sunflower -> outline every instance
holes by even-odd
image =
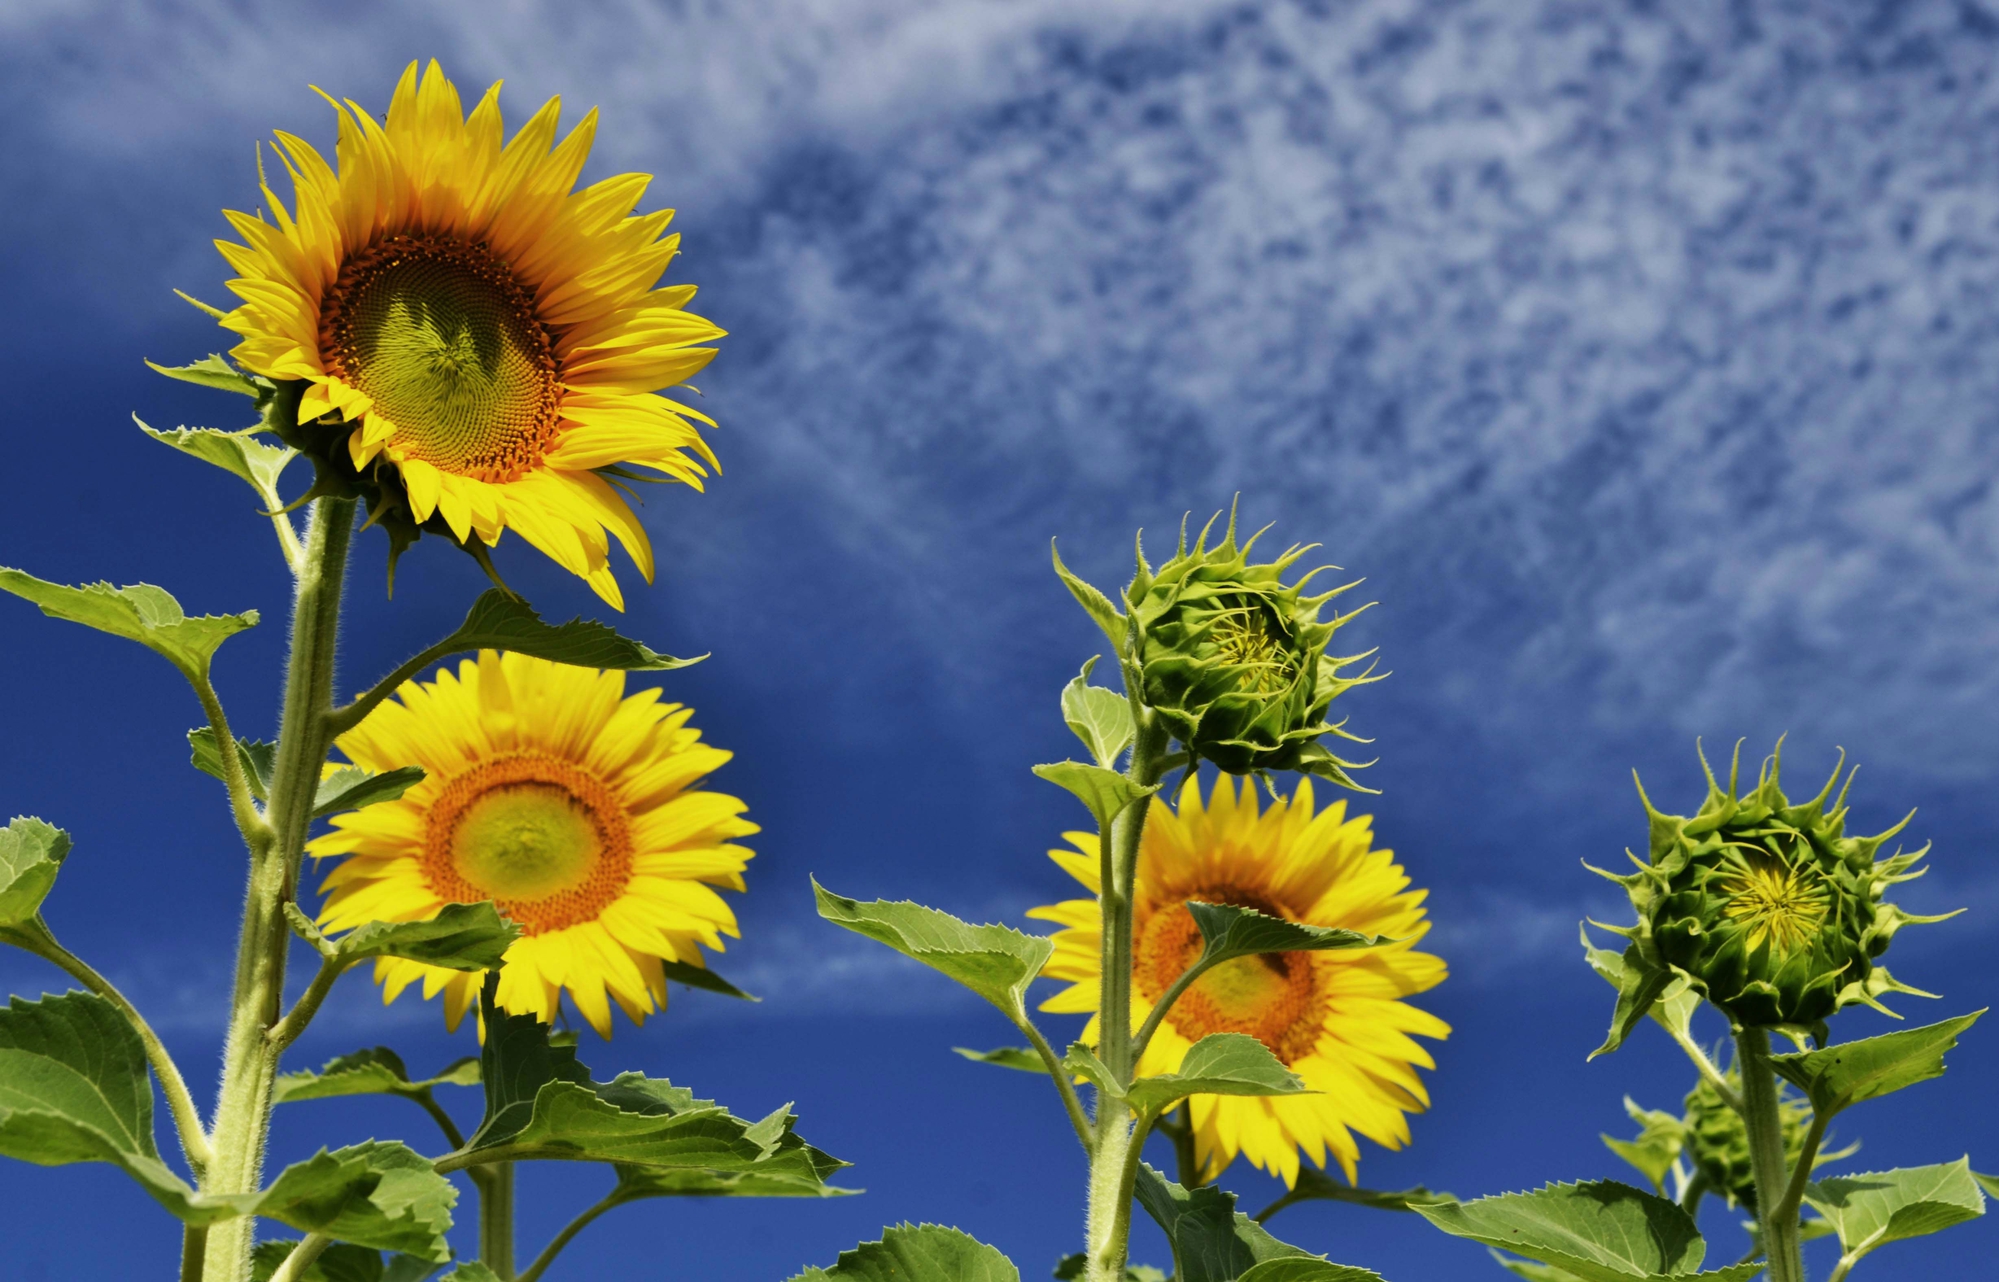
[[[660,703],[656,688],[624,697],[624,676],[487,650],[429,684],[412,681],[336,742],[353,764],[377,771],[417,764],[427,777],[399,798],[332,817],[334,829],[307,844],[314,857],[344,857],[322,882],[321,926],[340,931],[372,921],[426,921],[448,904],[491,900],[524,931],[507,952],[497,994],[503,1008],[553,1022],[565,990],[584,1019],[608,1039],[613,1000],[637,1023],[668,999],[662,960],[703,966],[702,946],[721,951],[723,935],[738,935],[733,911],[710,886],[743,891],[742,869],[752,853],[731,840],[758,831],[737,798],[695,787],[732,754],[702,743],[685,706]],[[385,957],[374,968],[386,1004],[421,979],[425,999],[444,992],[446,1023],[454,1030],[477,998],[481,976]]]
[[[552,99],[503,145],[497,82],[466,117],[457,90],[433,60],[419,82],[415,62],[405,69],[382,124],[353,102],[331,102],[338,116],[337,171],[305,140],[279,131],[273,148],[294,185],[290,209],[262,182],[271,216],[226,212],[243,243],[215,242],[238,276],[229,286],[244,301],[220,322],[243,337],[232,353],[240,365],[273,379],[304,381],[297,422],[332,424],[351,468],[379,484],[413,527],[439,528],[479,556],[509,527],[622,609],[621,593],[608,565],[608,529],[651,581],[654,560],[645,531],[607,477],[700,483],[716,460],[690,420],[713,424],[703,414],[657,394],[705,367],[723,330],[686,310],[694,286],[653,287],[677,251],[678,235],[663,235],[673,211],[633,214],[650,176],[625,173],[572,192],[595,134],[595,110],[557,144],[559,99]]]
[[[1132,1015],[1135,1030],[1167,987],[1199,956],[1202,940],[1185,901],[1245,906],[1279,918],[1388,936],[1399,942],[1367,950],[1267,954],[1223,963],[1190,986],[1163,1020],[1138,1065],[1141,1076],[1175,1072],[1195,1040],[1215,1032],[1255,1035],[1316,1093],[1286,1097],[1194,1097],[1188,1102],[1202,1176],[1213,1180],[1241,1153],[1255,1165],[1295,1185],[1303,1149],[1323,1168],[1329,1149],[1352,1182],[1359,1154],[1354,1132],[1394,1150],[1410,1140],[1405,1114],[1425,1108],[1429,1097],[1415,1070],[1435,1063],[1411,1035],[1444,1038],[1450,1026],[1402,1000],[1445,979],[1444,961],[1412,947],[1428,931],[1422,900],[1388,850],[1372,850],[1369,816],[1346,817],[1344,801],[1315,814],[1311,781],[1301,780],[1295,795],[1260,812],[1254,786],[1221,775],[1204,810],[1197,778],[1182,789],[1178,813],[1155,798],[1144,829],[1134,890]],[[1041,1009],[1068,1014],[1097,1011],[1101,972],[1099,906],[1094,898],[1035,908],[1028,915],[1063,925],[1043,975],[1072,982]],[[1100,889],[1097,835],[1064,833],[1076,848],[1049,851],[1055,862],[1094,893]],[[1094,1044],[1098,1029],[1094,1017],[1082,1037]]]

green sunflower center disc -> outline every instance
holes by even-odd
[[[1810,941],[1823,925],[1830,907],[1828,891],[1820,878],[1809,869],[1789,867],[1772,857],[1753,854],[1743,859],[1723,884],[1725,914],[1748,931],[1747,946],[1753,950],[1767,941],[1774,950],[1787,953],[1796,951]]]
[[[502,913],[532,935],[592,920],[624,893],[632,874],[632,850],[627,818],[620,802],[595,775],[572,761],[529,750],[492,758],[449,780],[430,804],[421,863],[426,883],[444,900],[465,903],[494,900]]]
[[[451,841],[453,862],[463,879],[502,899],[540,899],[575,886],[587,879],[602,853],[603,842],[589,812],[558,784],[520,782],[494,789],[469,804],[459,818]]]
[[[375,410],[396,426],[391,443],[403,456],[428,462],[446,472],[496,482],[511,481],[538,462],[558,422],[559,378],[549,335],[537,317],[531,296],[484,247],[451,236],[395,236],[383,240],[347,260],[322,309],[322,355],[342,378],[372,398]]]
[[[1246,692],[1265,694],[1281,692],[1290,686],[1298,670],[1295,656],[1265,607],[1260,602],[1244,601],[1222,616],[1214,625],[1211,638],[1226,662],[1241,669],[1237,678],[1238,687]]]

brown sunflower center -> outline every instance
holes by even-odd
[[[1178,999],[1167,1019],[1190,1042],[1218,1032],[1244,1033],[1259,1039],[1286,1065],[1309,1054],[1318,1043],[1325,1010],[1311,953],[1271,953],[1230,960],[1209,970]],[[1202,938],[1184,900],[1249,907],[1274,917],[1286,915],[1261,896],[1231,887],[1214,887],[1184,892],[1177,903],[1156,909],[1138,926],[1134,943],[1134,982],[1140,993],[1153,1003],[1202,953]]]
[[[1822,879],[1811,869],[1788,866],[1772,855],[1755,851],[1743,856],[1722,884],[1725,914],[1747,929],[1747,947],[1753,951],[1767,941],[1778,952],[1794,952],[1806,945],[1821,929],[1830,909],[1830,895]]]
[[[1264,605],[1246,600],[1222,616],[1214,626],[1211,636],[1224,661],[1240,669],[1237,675],[1238,688],[1246,692],[1264,694],[1279,692],[1290,686],[1297,672],[1296,660]]]
[[[623,893],[631,877],[631,843],[625,810],[601,781],[572,762],[537,752],[525,752],[495,758],[451,779],[430,807],[423,859],[424,878],[440,897],[453,902],[492,901],[531,936],[594,919]]]
[[[403,456],[427,462],[446,472],[498,483],[513,480],[539,461],[559,423],[559,377],[550,334],[538,318],[531,295],[486,248],[456,237],[395,235],[385,238],[346,260],[321,309],[320,346],[332,372],[372,398],[376,410],[396,426],[391,442]]]

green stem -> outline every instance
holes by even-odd
[[[179,1282],[201,1282],[201,1278],[208,1231],[205,1226],[185,1225],[183,1232],[183,1248]]]
[[[1745,1107],[1742,1095],[1732,1086],[1702,1048],[1682,1029],[1666,1024],[1668,1033],[1696,1066],[1700,1075],[1717,1093],[1727,1106],[1739,1114],[1743,1112]]]
[[[191,682],[214,734],[227,794],[238,829],[253,855],[268,847],[275,833],[257,809],[226,714],[206,672],[190,675]]]
[[[1029,1040],[1032,1047],[1041,1058],[1055,1084],[1067,1114],[1085,1151],[1092,1151],[1095,1141],[1090,1122],[1071,1081],[1071,1074],[1064,1068],[1046,1038],[1022,1010],[1014,1016],[1014,1022]]]
[[[1752,1168],[1770,1282],[1804,1282],[1798,1220],[1795,1211],[1786,1218],[1782,1207],[1789,1181],[1785,1159],[1776,1078],[1769,1062],[1768,1037],[1763,1028],[1746,1028],[1736,1034],[1737,1063],[1742,1083],[1743,1116],[1748,1135]]]
[[[431,1117],[439,1127],[451,1148],[455,1150],[463,1147],[465,1142],[463,1134],[450,1116],[436,1101],[430,1089],[426,1088],[421,1091],[402,1093],[404,1098],[409,1099],[421,1106]]]
[[[518,1282],[536,1282],[567,1244],[594,1220],[624,1202],[617,1188],[575,1217],[537,1256],[528,1268],[518,1276]]]
[[[1807,1133],[1798,1161],[1776,1212],[1794,1222],[1799,1219],[1805,1192],[1816,1164],[1817,1155],[1824,1139],[1830,1116],[1815,1114]]]
[[[1132,895],[1139,850],[1149,802],[1141,799],[1116,817],[1108,834],[1099,833],[1103,849],[1100,905],[1103,944],[1099,1017],[1099,1055],[1119,1086],[1129,1085],[1135,1069],[1130,1000],[1132,969]],[[1131,1189],[1144,1134],[1134,1135],[1132,1111],[1121,1097],[1100,1089],[1097,1093],[1096,1144],[1091,1156],[1086,1245],[1089,1282],[1123,1282],[1131,1215]],[[1141,788],[1151,788],[1161,777],[1170,735],[1156,716],[1133,699],[1136,732],[1126,776]]]
[[[271,1045],[273,1055],[278,1056],[293,1043],[314,1017],[335,983],[353,964],[352,960],[338,957],[325,957],[317,974],[287,1014],[268,1030],[266,1036]]]
[[[1680,1207],[1691,1217],[1696,1216],[1700,1204],[1709,1188],[1708,1181],[1704,1175],[1696,1174],[1686,1184],[1679,1199]]]
[[[1205,1182],[1199,1161],[1190,1104],[1183,1102],[1178,1111],[1178,1120],[1170,1124],[1162,1122],[1157,1129],[1169,1136],[1175,1147],[1177,1181],[1190,1190],[1199,1187]]]
[[[299,865],[326,750],[341,591],[355,508],[354,500],[326,497],[313,503],[302,567],[296,581],[291,641],[276,758],[266,815],[274,836],[261,850],[253,847],[240,940],[221,1090],[211,1140],[214,1156],[201,1186],[204,1193],[225,1195],[255,1192],[259,1184],[271,1105],[271,1090],[280,1051],[267,1035],[279,1021],[290,933],[283,909],[295,894]],[[248,1277],[253,1221],[244,1217],[219,1223],[209,1232],[205,1282],[239,1282]]]
[[[269,1282],[297,1282],[304,1277],[307,1270],[331,1243],[331,1238],[322,1233],[315,1232],[309,1234],[298,1243],[273,1273]]]
[[[514,1282],[514,1165],[509,1162],[491,1163],[487,1168],[488,1179],[481,1188],[480,1213],[480,1260],[503,1282]]]
[[[107,979],[59,943],[39,915],[20,927],[0,929],[0,939],[43,958],[78,980],[90,991],[110,1002],[139,1036],[147,1058],[162,1087],[184,1153],[197,1180],[212,1158],[211,1148],[197,1109],[181,1074],[167,1049],[133,1004]]]

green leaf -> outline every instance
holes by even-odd
[[[435,648],[441,654],[492,648],[506,650],[575,666],[628,670],[670,670],[691,666],[708,656],[681,659],[658,653],[599,622],[577,618],[555,627],[543,622],[537,612],[523,600],[491,588],[476,600],[462,625]]]
[[[1140,787],[1121,773],[1103,767],[1070,761],[1032,766],[1033,773],[1070,791],[1089,809],[1098,822],[1101,831],[1108,831],[1113,820],[1128,807],[1157,792],[1159,785]]]
[[[330,942],[339,956],[355,961],[378,956],[393,956],[460,971],[493,970],[501,965],[508,947],[520,936],[520,927],[501,916],[492,901],[447,904],[436,916],[426,921],[397,923],[371,921]]]
[[[1972,1178],[1981,1188],[1985,1193],[1992,1197],[1999,1198],[1999,1177],[1972,1172]]]
[[[1649,1014],[1664,1027],[1688,1037],[1692,1016],[1701,1002],[1685,975],[1672,970],[1655,968],[1644,961],[1635,943],[1622,952],[1596,948],[1585,925],[1580,928],[1586,961],[1619,992],[1610,1030],[1603,1044],[1590,1053],[1589,1059],[1617,1050],[1642,1018]]]
[[[68,833],[33,817],[15,817],[0,833],[0,929],[34,921],[73,843]]]
[[[759,1002],[761,999],[741,989],[706,967],[683,962],[662,959],[659,964],[666,978],[700,990],[713,992],[751,1002]]]
[[[1206,943],[1198,965],[1203,969],[1236,958],[1277,952],[1334,950],[1373,947],[1391,940],[1343,929],[1295,922],[1267,915],[1252,908],[1187,901],[1187,907]]]
[[[1324,1260],[1277,1240],[1251,1218],[1235,1211],[1235,1195],[1212,1185],[1188,1191],[1148,1165],[1140,1164],[1133,1192],[1142,1209],[1161,1227],[1173,1252],[1175,1282],[1231,1282],[1266,1261],[1297,1259],[1318,1263]]]
[[[1669,1113],[1642,1109],[1627,1096],[1624,1102],[1628,1115],[1642,1127],[1636,1139],[1624,1140],[1605,1134],[1600,1137],[1611,1150],[1643,1174],[1651,1184],[1655,1193],[1663,1196],[1665,1192],[1665,1177],[1679,1157],[1685,1144],[1686,1128],[1683,1120]]]
[[[1585,1282],[1627,1282],[1664,1277],[1698,1277],[1708,1282],[1744,1282],[1763,1268],[1760,1263],[1747,1263],[1698,1274],[1706,1247],[1691,1218],[1674,1202],[1623,1184],[1601,1181],[1550,1185],[1531,1192],[1506,1194],[1470,1201],[1417,1205],[1414,1209],[1442,1231],[1550,1264]]]
[[[275,768],[276,743],[237,738],[236,742],[239,762],[251,793],[260,801],[267,800],[271,777]],[[216,737],[212,727],[201,727],[187,732],[192,752],[191,763],[196,769],[226,782],[222,757],[216,745]]]
[[[1983,1215],[1985,1198],[1965,1158],[1951,1163],[1832,1178],[1808,1185],[1804,1199],[1834,1227],[1846,1255],[1856,1260],[1885,1244],[1934,1233]]]
[[[164,656],[192,680],[205,679],[211,658],[223,640],[258,623],[256,610],[234,615],[188,617],[169,592],[145,583],[119,588],[103,582],[78,588],[50,583],[14,569],[0,567],[0,588],[38,605],[46,615],[74,622],[141,643]]]
[[[1806,1093],[1815,1113],[1828,1118],[1852,1104],[1885,1095],[1910,1085],[1940,1076],[1944,1072],[1943,1055],[1956,1045],[1957,1037],[1986,1012],[1982,1009],[1967,1016],[1802,1053],[1771,1055],[1772,1069]]]
[[[968,1060],[1046,1076],[1049,1070],[1040,1056],[1030,1048],[1004,1047],[982,1052],[954,1046],[953,1051]]]
[[[453,1223],[450,1212],[458,1192],[451,1182],[435,1172],[430,1161],[400,1143],[372,1141],[330,1152],[323,1150],[310,1159],[288,1166],[257,1200],[256,1213],[305,1232],[318,1232],[342,1242],[406,1253],[441,1263],[451,1258],[445,1235]]]
[[[347,765],[335,770],[320,781],[317,788],[312,816],[317,819],[337,812],[356,810],[380,802],[394,800],[426,777],[421,767],[409,766],[379,773]]]
[[[147,435],[175,449],[232,473],[249,484],[265,502],[267,511],[275,511],[283,506],[277,487],[280,475],[288,464],[298,456],[298,451],[285,446],[267,444],[257,438],[257,429],[233,432],[204,428],[181,427],[169,432],[153,429],[135,416],[134,420]]]
[[[1053,951],[1053,941],[998,925],[973,926],[943,912],[907,902],[876,901],[865,903],[837,896],[813,880],[819,914],[827,920],[886,945],[946,975],[969,988],[1018,1021],[1025,1018],[1023,995]]]
[[[683,1195],[783,1196],[833,1196],[844,1191],[827,1188],[824,1178],[847,1164],[805,1143],[792,1131],[795,1120],[786,1107],[750,1123],[672,1083],[626,1072],[609,1083],[594,1083],[571,1045],[552,1045],[549,1029],[530,1015],[507,1015],[496,1003],[496,977],[489,976],[481,998],[486,1037],[480,1069],[486,1086],[486,1113],[481,1125],[455,1159],[468,1166],[487,1153],[495,1160],[576,1160],[619,1164],[621,1185],[628,1197]]]
[[[1109,598],[1097,588],[1072,573],[1063,563],[1052,539],[1051,554],[1055,572],[1077,601],[1098,625],[1113,647],[1114,654],[1123,655],[1127,640],[1128,623]]]
[[[468,1057],[451,1063],[435,1077],[412,1081],[400,1056],[387,1047],[373,1047],[330,1060],[316,1072],[305,1070],[279,1075],[274,1082],[273,1103],[280,1103],[368,1094],[422,1095],[439,1085],[471,1086],[480,1084],[479,1059]]]
[[[1065,722],[1089,750],[1099,766],[1114,769],[1118,757],[1131,742],[1135,733],[1129,699],[1115,691],[1087,684],[1087,679],[1098,659],[1094,657],[1083,665],[1081,673],[1062,690],[1061,707]]]
[[[1185,1097],[1195,1095],[1276,1096],[1309,1093],[1301,1078],[1290,1072],[1259,1039],[1242,1033],[1216,1033],[1201,1038],[1187,1052],[1177,1073],[1135,1079],[1124,1094],[1134,1109],[1158,1114]]]
[[[300,1282],[423,1282],[441,1267],[434,1262],[400,1254],[390,1255],[386,1265],[380,1252],[346,1243],[332,1243],[300,1274]],[[257,1244],[253,1251],[251,1282],[266,1282],[299,1244],[293,1240],[268,1240]]]
[[[153,1094],[144,1049],[138,1035],[109,1001],[90,993],[76,992],[32,1002],[15,997],[0,1014],[0,1154],[47,1167],[79,1162],[104,1162],[120,1167],[166,1208],[191,1223],[204,1224],[238,1214],[233,1206],[200,1202],[193,1189],[159,1159],[153,1132]]]
[[[254,397],[261,395],[263,386],[260,381],[234,367],[221,354],[212,354],[206,358],[185,366],[169,367],[146,361],[147,367],[170,378],[202,386]]]
[[[1491,1257],[1504,1268],[1529,1282],[1578,1282],[1575,1275],[1553,1266],[1509,1257],[1496,1250],[1490,1250]]]
[[[503,1282],[488,1266],[480,1262],[472,1261],[461,1263],[449,1273],[440,1278],[438,1282]]]
[[[790,1282],[1019,1282],[1019,1272],[1001,1252],[955,1229],[929,1224],[905,1224],[884,1229],[883,1238],[841,1253],[832,1268],[808,1267]]]
[[[1237,1282],[1381,1282],[1381,1276],[1371,1270],[1354,1266],[1335,1264],[1325,1260],[1293,1257],[1263,1261],[1239,1275]]]

